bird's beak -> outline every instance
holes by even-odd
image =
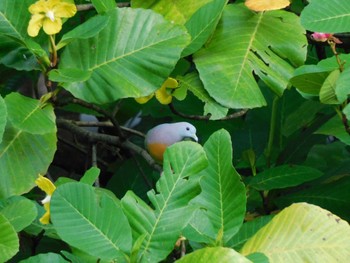
[[[198,142],[198,136],[197,138],[196,134],[193,134],[191,138],[193,141]]]

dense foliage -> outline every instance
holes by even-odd
[[[350,47],[350,1],[340,0],[286,1],[168,0],[133,0],[129,2],[110,0],[0,0],[0,262],[294,262],[346,262],[350,257],[350,150],[349,105],[350,57],[347,53]],[[163,164],[156,163],[143,147],[144,134],[158,123],[187,121],[196,126],[199,143],[186,141],[177,143],[166,149]]]

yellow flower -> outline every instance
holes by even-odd
[[[172,93],[170,89],[176,89],[178,86],[178,82],[174,79],[169,77],[156,92],[145,97],[144,97],[137,98],[135,99],[138,103],[143,104],[147,102],[155,95],[158,101],[162,104],[166,105],[172,102]]]
[[[38,187],[46,193],[46,197],[40,202],[44,205],[45,212],[46,211],[44,215],[39,219],[42,224],[49,224],[50,220],[50,203],[51,197],[56,188],[55,186],[50,180],[46,178],[41,175],[38,176],[40,177],[36,179],[35,182]]]
[[[37,36],[40,29],[43,27],[44,32],[49,35],[52,35],[57,33],[61,30],[62,26],[62,22],[61,18],[68,18],[74,16],[77,11],[76,6],[73,4],[65,2],[62,0],[40,0],[33,4],[29,7],[29,11],[32,15],[27,30],[28,34],[33,37]]]

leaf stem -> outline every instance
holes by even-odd
[[[276,124],[277,114],[277,109],[279,97],[276,95],[273,100],[271,112],[271,117],[269,135],[268,142],[265,154],[267,161],[267,167],[270,167],[271,163],[271,156],[273,145],[275,133]]]

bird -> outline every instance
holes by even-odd
[[[196,134],[196,128],[191,124],[187,122],[178,122],[176,123],[166,123],[158,125],[148,131],[145,138],[145,146],[147,150],[156,162],[161,163],[163,162],[163,155],[167,147],[177,142],[185,140],[192,140],[198,143],[198,138]]]

